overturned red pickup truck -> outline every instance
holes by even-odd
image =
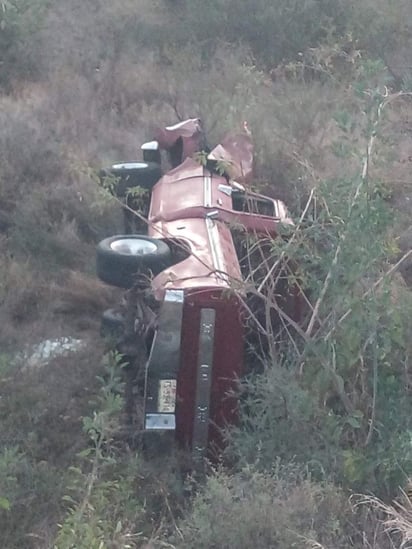
[[[135,380],[140,377],[141,397],[144,403],[144,430],[155,431],[173,430],[179,444],[191,450],[194,460],[201,460],[221,445],[221,429],[236,420],[237,406],[234,388],[244,372],[244,357],[247,309],[244,279],[248,276],[249,262],[245,260],[244,244],[248,237],[270,241],[278,235],[279,224],[292,224],[283,202],[250,191],[253,152],[250,134],[246,125],[243,132],[225,139],[211,151],[207,148],[199,119],[191,119],[159,131],[155,140],[143,145],[143,161],[119,163],[102,172],[101,177],[117,177],[118,196],[123,197],[127,235],[113,236],[102,241],[97,247],[97,274],[105,282],[128,290],[120,309],[106,311],[102,325],[117,328],[117,347],[127,358],[129,371]],[[290,296],[294,316],[299,315],[299,301],[293,291]],[[128,190],[142,189],[147,193],[134,204],[135,194]],[[171,169],[163,170],[165,153]],[[133,234],[134,218],[139,231],[146,234]]]

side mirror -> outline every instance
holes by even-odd
[[[161,158],[158,141],[145,142],[141,147],[142,152],[143,150],[143,160],[146,162],[154,162],[161,165]]]

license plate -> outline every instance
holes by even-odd
[[[158,413],[174,413],[175,409],[176,397],[176,380],[161,380],[159,383],[158,409]]]

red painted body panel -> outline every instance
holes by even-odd
[[[186,120],[165,128],[159,128],[155,134],[155,137],[161,149],[169,150],[175,145],[177,140],[181,139],[181,152],[179,162],[180,163],[186,158],[191,156],[195,153],[202,149],[203,136],[201,123],[198,118]]]
[[[240,223],[250,230],[257,230],[267,233],[275,234],[278,223],[293,223],[288,216],[286,208],[282,202],[256,193],[248,192],[249,197],[261,197],[274,203],[275,217],[235,211],[232,205],[232,198],[226,191],[229,187],[226,178],[216,174],[212,174],[192,159],[188,158],[178,167],[165,174],[155,186],[152,191],[151,204],[149,215],[149,223],[153,224],[181,219],[204,217],[213,210],[218,210],[219,218],[227,223]],[[205,178],[210,179],[210,191],[209,196],[205,196]]]
[[[206,220],[201,218],[194,218],[189,220],[183,219],[174,222],[157,224],[156,228],[161,228],[162,234],[170,238],[178,238],[187,246],[191,253],[186,259],[164,270],[152,280],[152,287],[156,298],[161,300],[166,289],[198,289],[199,293],[209,288],[230,288],[233,282],[241,280],[241,273],[229,228],[225,225],[220,223],[214,223],[214,242],[216,249],[213,253]],[[149,235],[154,236],[159,233],[153,230]]]
[[[158,238],[177,239],[185,244],[190,253],[186,259],[164,270],[152,280],[152,287],[156,298],[161,301],[166,289],[183,289],[185,294],[181,338],[181,360],[177,383],[176,420],[176,438],[183,447],[191,447],[196,409],[196,389],[199,360],[200,315],[202,308],[212,308],[216,311],[210,402],[209,453],[213,447],[221,447],[221,429],[227,424],[237,420],[237,400],[231,395],[237,379],[242,376],[245,332],[240,301],[242,275],[230,228],[240,224],[246,232],[276,237],[279,222],[290,223],[285,206],[279,201],[273,200],[273,209],[277,217],[234,211],[228,181],[224,177],[211,173],[189,157],[181,165],[167,173],[153,188],[149,216],[148,235]],[[250,192],[249,195],[257,197],[262,196]]]
[[[176,438],[182,446],[190,448],[193,432],[195,405],[199,346],[200,310],[204,308],[213,308],[216,312],[215,336],[213,354],[212,384],[210,401],[209,448],[222,446],[221,429],[229,423],[235,423],[237,416],[237,401],[231,394],[235,388],[236,380],[242,376],[243,368],[244,337],[244,326],[242,321],[240,304],[236,296],[217,290],[204,290],[186,293],[183,314],[181,348],[181,364],[178,377],[177,386],[176,421]]]
[[[242,226],[246,232],[276,237],[279,223],[292,223],[282,202],[277,200],[272,201],[277,217],[234,211],[232,205],[232,198],[226,191],[230,187],[224,177],[211,173],[189,157],[178,167],[167,173],[153,188],[149,216],[148,235],[157,238],[172,238],[184,241],[191,253],[187,259],[165,270],[153,280],[153,287],[156,297],[160,300],[166,288],[181,289],[199,287],[231,286],[233,282],[241,280],[240,267],[230,231],[230,227]],[[213,218],[213,242],[211,242],[211,232],[206,219],[212,212]],[[216,275],[218,272],[227,274],[226,279]],[[248,193],[253,197],[262,197],[256,193]]]
[[[206,166],[210,167],[213,172],[189,157],[204,148],[203,130],[200,119],[190,119],[158,131],[156,138],[158,147],[166,151],[171,165],[176,167],[166,173],[151,189],[150,206],[148,217],[148,236],[158,239],[167,239],[175,263],[155,276],[151,284],[155,298],[160,302],[164,301],[158,316],[158,327],[146,371],[147,416],[152,423],[144,423],[152,430],[176,429],[177,440],[185,447],[194,446],[194,454],[204,454],[207,445],[210,454],[213,448],[222,446],[221,428],[237,420],[237,403],[233,390],[238,379],[242,376],[245,332],[242,303],[245,296],[240,262],[231,231],[240,227],[242,232],[236,231],[238,250],[242,249],[242,234],[276,238],[280,223],[291,224],[285,205],[280,201],[247,190],[240,183],[250,184],[253,164],[253,148],[246,122],[243,133],[227,137],[207,155]],[[162,405],[162,382],[168,382],[173,388],[176,375],[176,409],[173,417],[173,402],[170,410]],[[158,163],[162,159],[156,147],[152,151]],[[265,252],[260,250],[261,254],[257,263],[265,260]],[[292,310],[288,314],[299,316],[299,310]],[[224,169],[225,175],[220,175],[219,167]],[[299,299],[292,306],[301,305]]]

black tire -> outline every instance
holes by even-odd
[[[100,330],[100,334],[103,338],[115,341],[119,340],[124,334],[125,325],[125,321],[124,317],[121,312],[115,309],[107,309],[103,314],[101,320]]]
[[[107,238],[100,242],[97,247],[96,268],[98,277],[105,283],[121,288],[128,289],[134,286],[138,279],[142,279],[146,276],[155,275],[159,273],[171,264],[171,254],[169,246],[161,240],[141,235],[119,235]]]
[[[99,174],[100,179],[103,183],[105,178],[119,178],[114,190],[114,194],[120,198],[125,197],[131,188],[140,187],[150,191],[160,178],[162,174],[160,164],[154,163],[137,161],[133,162],[118,163],[114,164],[109,168],[101,170]]]

